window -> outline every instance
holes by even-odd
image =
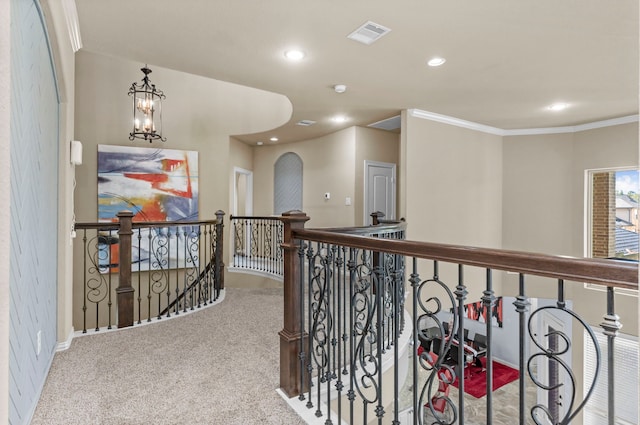
[[[303,164],[301,159],[296,153],[288,152],[279,157],[274,166],[274,214],[279,215],[286,211],[295,210],[302,210],[303,206],[302,204],[303,198],[302,194],[303,184]]]
[[[640,193],[639,172],[638,168],[621,168],[619,169],[591,170],[586,172],[588,193],[586,229],[585,256],[596,258],[622,259],[637,262],[639,258],[640,232],[640,224],[638,220],[639,198]],[[616,289],[617,293],[637,296],[638,290]],[[586,288],[603,290],[603,286],[591,284],[585,284]]]
[[[619,334],[614,340],[615,349],[614,356],[615,386],[614,390],[615,398],[615,424],[638,424],[638,387],[637,383],[638,369],[638,341],[636,337],[623,334]],[[595,389],[591,398],[585,407],[584,421],[585,425],[607,424],[608,389],[607,384],[608,369],[607,358],[607,337],[599,330],[593,329],[601,351],[601,364],[600,375],[597,381]],[[584,331],[584,379],[585,385],[591,382],[595,368],[595,351],[586,331]],[[584,394],[589,389],[585,387]]]
[[[589,182],[588,233],[587,256],[597,258],[617,258],[638,261],[640,229],[638,215],[640,187],[638,169],[617,169],[615,170],[606,170],[588,171],[588,178]]]

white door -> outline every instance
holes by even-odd
[[[381,211],[385,214],[384,218],[390,220],[395,219],[396,213],[396,165],[391,163],[378,162],[372,161],[365,161],[364,215],[364,226],[372,223],[370,214],[377,211]]]

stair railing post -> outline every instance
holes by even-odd
[[[119,228],[118,232],[119,238],[119,285],[116,290],[117,300],[117,327],[120,328],[132,326],[134,319],[134,289],[131,284],[132,234],[133,236],[132,225],[133,212],[127,211],[121,211],[116,214],[119,220]]]
[[[292,230],[304,228],[305,223],[310,218],[302,211],[290,211],[282,214],[281,220],[284,224],[282,245],[284,262],[284,273],[283,277],[284,291],[284,328],[279,332],[280,340],[280,388],[290,398],[298,395],[305,391],[305,388],[300,388],[301,376],[304,372],[300,365],[300,348],[304,343],[305,336],[301,329],[302,309],[300,302],[301,294],[303,290],[303,284],[300,280],[300,265],[298,246],[293,237]]]
[[[380,224],[380,219],[384,218],[385,216],[385,214],[384,213],[380,211],[377,211],[370,214],[370,215],[372,218],[372,225],[375,226],[379,224]]]
[[[222,210],[218,210],[215,214],[217,219],[216,228],[216,235],[215,258],[215,278],[217,283],[219,284],[218,289],[220,290],[224,289],[224,264],[223,260],[224,244],[224,227],[223,218],[225,214]]]

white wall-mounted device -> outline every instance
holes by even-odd
[[[331,199],[330,198],[330,193],[328,192],[324,194],[324,198],[327,200]]]
[[[70,150],[70,161],[72,165],[81,165],[82,163],[82,143],[79,141],[73,140],[75,141],[71,141]]]

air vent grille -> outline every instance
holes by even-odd
[[[380,38],[392,30],[374,22],[368,21],[360,27],[346,37],[364,44],[369,45],[376,41]]]

